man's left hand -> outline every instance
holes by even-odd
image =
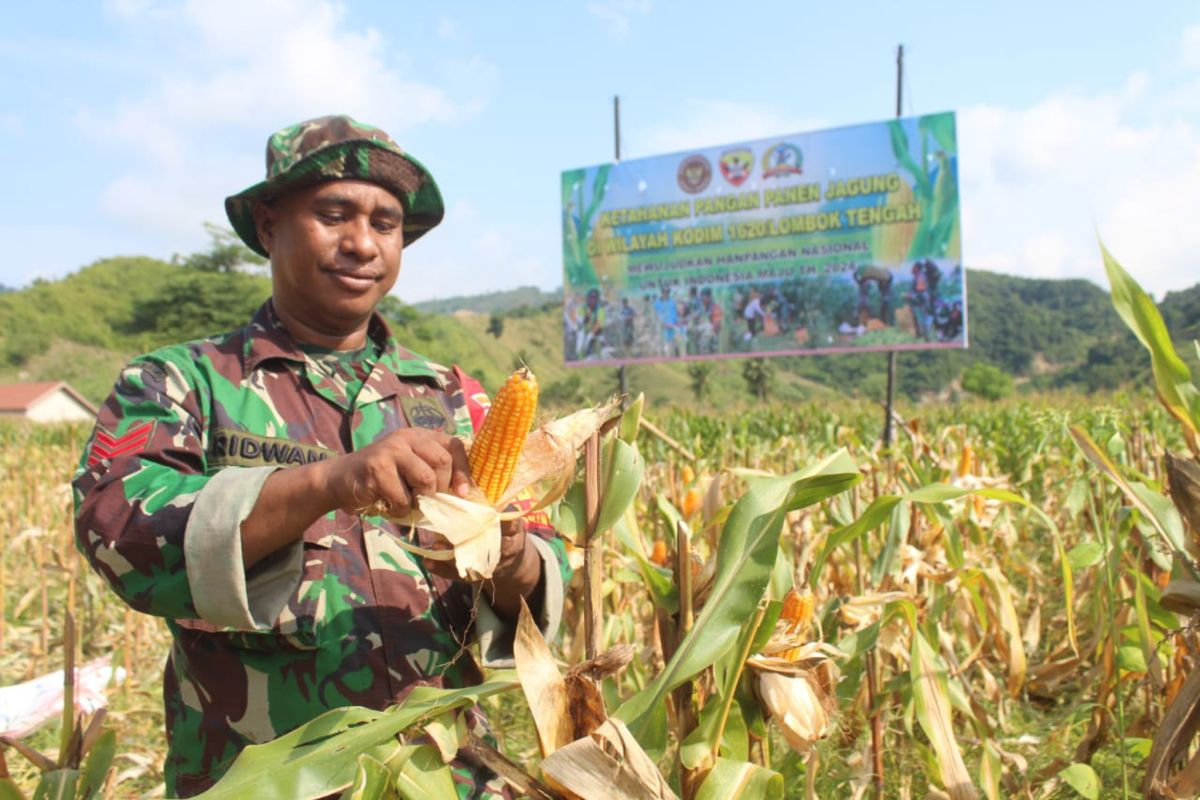
[[[519,566],[526,547],[526,530],[522,518],[501,522],[501,542],[500,557],[493,574],[493,579],[507,577]],[[459,575],[455,559],[441,560],[425,558],[424,563],[429,572],[444,578],[455,580],[462,580]],[[434,545],[434,549],[449,548],[449,543],[439,537]]]
[[[521,599],[527,597],[536,587],[541,577],[542,560],[526,531],[524,520],[519,518],[501,523],[501,544],[500,557],[491,578],[482,582],[482,590],[495,611],[502,617],[515,619],[519,611]],[[461,580],[454,560],[423,559],[426,567],[430,573],[452,580]]]

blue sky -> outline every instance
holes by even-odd
[[[894,114],[896,44],[906,46],[905,114],[957,111],[966,265],[1021,275],[1103,279],[1095,238],[1098,230],[1117,257],[1156,294],[1193,285],[1200,273],[1200,3],[1155,3],[1151,14],[1110,2],[904,3],[691,2],[659,0],[583,0],[579,2],[328,2],[324,0],[115,0],[87,3],[50,0],[0,6],[0,144],[10,189],[0,200],[1,283],[16,287],[38,277],[58,277],[102,257],[127,253],[165,257],[205,246],[204,221],[224,223],[222,198],[262,178],[264,140],[273,129],[303,118],[341,111],[382,126],[434,171],[448,203],[444,225],[407,251],[397,294],[410,301],[531,284],[551,289],[561,283],[558,173],[613,156],[612,96],[621,95],[623,157],[634,157],[883,119]]]

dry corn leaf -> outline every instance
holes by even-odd
[[[1040,644],[1041,630],[1041,604],[1035,604],[1028,616],[1023,629],[1022,637],[1025,647],[1027,653],[1036,653]]]
[[[600,680],[615,673],[629,664],[632,660],[635,650],[632,644],[619,644],[599,654],[594,658],[576,665],[570,669],[568,674],[578,674],[585,675],[596,680]]]
[[[1166,455],[1167,476],[1172,500],[1190,529],[1194,543],[1200,543],[1200,463],[1169,452]]]
[[[1161,606],[1169,611],[1190,616],[1200,610],[1200,584],[1189,578],[1183,578],[1170,581],[1160,597]]]
[[[912,684],[918,719],[935,753],[941,780],[952,800],[977,800],[978,792],[972,783],[964,762],[953,728],[950,696],[945,675],[938,663],[933,650],[918,630],[914,630],[911,656]]]
[[[993,566],[983,571],[995,595],[1000,626],[1005,636],[1004,641],[1007,647],[1008,668],[1007,689],[1010,696],[1018,697],[1024,682],[1027,665],[1023,639],[1019,620],[1013,601],[1013,590],[1008,581],[998,568]]]
[[[1141,789],[1147,798],[1161,798],[1173,796],[1166,792],[1169,785],[1169,777],[1172,766],[1188,748],[1200,727],[1200,671],[1194,671],[1188,677],[1183,687],[1168,708],[1154,737]]]
[[[620,720],[608,719],[591,734],[560,749],[540,763],[542,772],[559,786],[585,800],[675,800],[676,797],[652,761]]]
[[[571,721],[573,740],[588,736],[602,725],[608,718],[603,699],[599,689],[594,681],[585,675],[577,672],[570,672],[564,679],[568,700],[569,717]]]
[[[548,756],[574,740],[574,725],[569,711],[568,690],[541,632],[533,621],[526,604],[522,602],[515,634],[513,653],[519,679],[534,720],[543,757]]]
[[[568,700],[569,713],[573,726],[573,738],[577,739],[592,734],[608,717],[603,698],[597,682],[623,668],[632,660],[634,649],[630,644],[621,644],[601,653],[594,658],[572,667],[565,677]]]

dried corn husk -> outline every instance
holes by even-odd
[[[832,731],[836,706],[834,690],[838,676],[837,667],[818,642],[803,647],[804,652],[797,660],[755,656],[747,661],[747,666],[754,668],[755,687],[763,706],[783,734],[789,745],[800,754],[807,753],[814,744]]]
[[[584,800],[675,800],[676,796],[652,761],[620,720],[608,719],[589,735],[563,747],[541,762],[542,772],[556,787]]]

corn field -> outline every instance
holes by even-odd
[[[1110,260],[1115,303],[1155,360],[1156,386],[1113,396],[1044,395],[997,404],[900,407],[892,450],[879,446],[882,410],[868,403],[771,407],[708,415],[666,411],[641,420],[636,406],[589,448],[590,463],[553,513],[575,565],[561,638],[547,651],[522,619],[517,632],[517,671],[493,674],[481,688],[428,695],[335,729],[363,745],[316,778],[287,766],[329,745],[292,734],[262,748],[257,769],[240,761],[207,797],[234,797],[257,779],[257,797],[455,797],[442,781],[447,752],[488,746],[465,740],[444,715],[462,705],[480,701],[494,722],[504,773],[532,797],[1042,798],[1195,796],[1200,784],[1192,754],[1200,692],[1192,678],[1200,643],[1191,621],[1200,601],[1196,583],[1199,401],[1168,355],[1132,281]],[[74,552],[67,482],[88,431],[79,427],[35,428],[0,426],[0,687],[62,668],[67,614],[77,622],[77,664],[104,658],[123,671],[108,693],[107,727],[116,735],[111,768],[90,796],[125,797],[161,795],[161,669],[169,641],[162,623],[127,611]],[[28,795],[54,764],[37,766],[9,747],[0,763],[0,797]],[[52,724],[27,737],[31,749],[53,754],[65,736]]]

